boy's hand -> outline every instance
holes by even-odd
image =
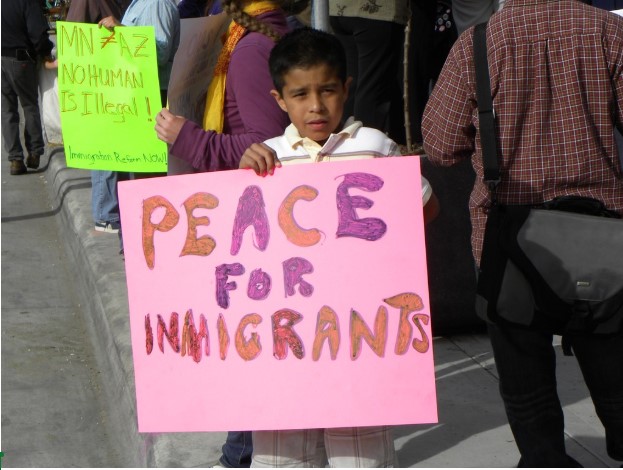
[[[281,163],[278,159],[273,149],[263,143],[254,143],[245,151],[240,161],[239,168],[242,169],[252,169],[260,176],[273,175],[275,167],[281,167]]]
[[[156,124],[155,129],[159,139],[169,144],[173,144],[176,140],[179,134],[181,129],[186,121],[184,117],[172,114],[168,109],[164,108],[156,115]]]

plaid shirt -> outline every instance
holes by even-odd
[[[623,213],[623,175],[614,134],[614,126],[623,131],[623,17],[571,0],[508,0],[502,10],[490,18],[487,34],[489,68],[498,139],[497,143],[502,179],[497,191],[499,201],[508,204],[536,204],[564,195],[582,195],[602,200],[609,208]],[[470,157],[477,176],[469,204],[472,222],[472,244],[475,260],[479,263],[487,209],[490,204],[489,192],[483,181],[481,146],[478,134],[478,117],[473,56],[472,27],[456,40],[427,105],[423,119],[424,147],[431,162],[447,166]]]

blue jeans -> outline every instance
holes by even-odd
[[[500,381],[500,393],[505,405],[508,420],[521,456],[519,467],[573,467],[576,463],[566,453],[564,439],[564,415],[558,396],[555,372],[556,360],[552,334],[500,325],[489,324],[488,328]],[[621,362],[623,355],[623,333],[616,336],[573,335],[568,338],[580,367],[598,416],[605,428],[607,451],[612,459],[623,460],[623,369]]]
[[[222,455],[219,461],[222,466],[229,468],[250,468],[253,449],[252,442],[252,432],[248,431],[234,432],[229,431],[227,435],[226,441],[222,448]]]
[[[120,222],[119,207],[117,188],[117,183],[119,179],[119,172],[100,170],[94,170],[91,172],[92,188],[92,210],[94,222]]]

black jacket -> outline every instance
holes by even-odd
[[[1,19],[1,40],[2,56],[10,56],[14,57],[17,50],[26,49],[34,60],[36,55],[43,57],[49,56],[53,47],[48,35],[49,26],[41,8],[39,0],[2,0]]]

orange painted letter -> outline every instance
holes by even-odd
[[[208,216],[194,217],[193,212],[195,208],[200,208],[213,209],[218,206],[219,200],[209,193],[195,193],[187,199],[184,203],[187,215],[188,223],[188,228],[186,240],[180,256],[190,255],[207,256],[214,250],[216,243],[214,239],[207,235],[197,238],[197,226],[202,225],[206,226],[210,224],[210,220]]]
[[[279,208],[278,217],[278,221],[279,225],[289,241],[297,246],[306,247],[317,244],[321,239],[320,231],[314,228],[307,230],[300,227],[294,219],[293,212],[296,201],[302,199],[307,201],[311,201],[317,197],[318,192],[315,188],[306,185],[302,185],[293,189],[284,200]]]
[[[235,345],[240,357],[247,361],[255,359],[260,353],[262,349],[259,335],[255,332],[251,332],[251,339],[247,341],[244,334],[244,330],[249,323],[254,325],[254,328],[263,321],[259,314],[254,313],[252,314],[248,314],[243,317],[240,322],[235,337]]]
[[[220,313],[217,322],[217,326],[219,345],[219,352],[221,360],[225,360],[226,359],[229,346],[230,342],[230,338],[224,318]]]
[[[383,300],[391,306],[400,309],[400,316],[397,339],[396,341],[395,352],[398,355],[402,355],[406,353],[412,336],[412,328],[409,322],[409,313],[423,309],[423,302],[419,295],[412,293],[403,293]]]
[[[142,236],[142,242],[145,259],[149,269],[153,269],[155,264],[155,257],[154,234],[156,230],[166,232],[172,229],[179,222],[179,214],[168,200],[161,196],[153,196],[143,201]],[[152,223],[151,218],[154,211],[160,207],[164,207],[166,211],[161,221],[156,224]]]
[[[350,323],[351,353],[351,360],[357,359],[361,352],[361,339],[363,338],[370,347],[380,357],[384,357],[385,347],[387,339],[387,327],[388,321],[387,310],[383,305],[378,308],[374,329],[374,336],[356,310],[351,310]]]
[[[413,341],[413,346],[415,350],[421,353],[425,353],[429,348],[429,340],[424,329],[421,324],[422,323],[428,326],[429,320],[429,316],[424,314],[416,314],[413,318],[414,323],[420,332],[422,336],[422,340],[418,340],[416,337]]]
[[[340,343],[340,339],[339,320],[334,310],[327,306],[323,306],[318,313],[316,331],[312,353],[312,359],[315,361],[319,360],[323,344],[325,340],[328,340],[331,358],[332,360],[336,359]]]

